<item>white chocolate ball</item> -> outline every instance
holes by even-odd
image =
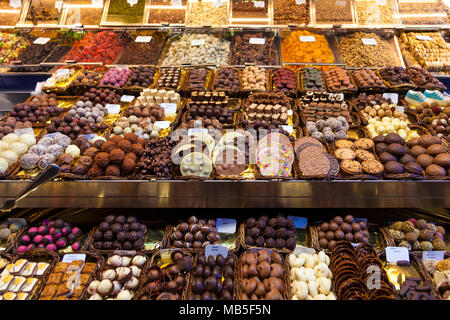
[[[2,151],[4,152],[0,152],[0,158],[6,159],[5,160],[9,163],[7,164],[11,164],[17,161],[18,159],[18,154],[12,151]]]
[[[19,140],[19,136],[13,133],[11,133],[7,135],[2,138],[2,141],[8,144],[10,144],[14,142],[18,142]]]
[[[28,147],[26,144],[19,142],[15,142],[9,145],[9,150],[15,152],[18,156],[22,155],[26,153],[28,149]]]
[[[80,149],[75,145],[70,145],[66,148],[65,153],[71,154],[73,158],[76,158],[80,156]]]
[[[36,140],[34,136],[30,134],[24,134],[20,136],[19,139],[20,142],[25,144],[29,147],[30,147],[36,144]]]
[[[9,164],[5,159],[1,158],[0,159],[0,174],[2,174],[4,173],[8,170]]]

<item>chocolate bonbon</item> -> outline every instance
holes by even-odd
[[[264,247],[268,248],[285,249],[293,250],[296,246],[295,239],[295,228],[294,221],[281,215],[280,216],[269,218],[267,216],[263,216],[257,219],[251,218],[247,219],[245,223],[245,244],[249,246]]]
[[[174,248],[197,248],[195,249],[205,248],[209,244],[215,245],[220,244],[221,237],[216,228],[216,223],[215,219],[200,219],[195,216],[191,216],[186,222],[182,222],[174,227],[170,235],[170,246]]]

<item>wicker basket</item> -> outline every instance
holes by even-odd
[[[284,68],[277,68],[279,69],[274,69],[270,70],[270,75],[269,79],[270,91],[277,92],[282,92],[286,94],[286,95],[290,97],[295,98],[297,97],[297,93],[299,85],[298,82],[298,78],[295,72],[290,69]],[[280,69],[288,70],[286,71],[291,72],[295,81],[295,88],[291,90],[294,92],[289,92],[277,90],[275,90],[275,84],[273,79],[274,77],[274,73],[279,70],[282,70]]]
[[[91,251],[99,254],[106,255],[111,254],[121,250],[114,249],[108,250],[96,249],[94,246],[94,234],[98,227],[95,227],[90,231],[89,236],[86,242],[88,243],[89,247],[89,251]],[[148,230],[147,229],[146,232],[144,234],[144,239],[148,232]],[[143,249],[141,250],[137,250],[139,251],[143,251]]]
[[[240,69],[232,67],[221,67],[215,71],[212,79],[210,83],[210,90],[215,91],[221,91],[225,92],[231,97],[238,97],[242,87],[241,86],[242,81],[241,78],[241,73]],[[217,75],[220,71],[226,69],[230,69],[236,71],[238,75],[239,82],[239,86],[238,90],[223,89],[219,88],[215,88],[215,84]]]
[[[298,89],[299,93],[302,94],[306,93],[308,91],[313,91],[314,93],[314,90],[308,90],[304,88],[303,81],[303,75],[304,69],[298,69],[297,75],[297,79]],[[323,90],[319,90],[315,92],[322,92],[326,91],[326,87],[325,80],[323,74],[323,72],[319,69],[317,69],[321,74],[323,86]]]

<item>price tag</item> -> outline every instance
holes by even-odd
[[[212,1],[213,5],[217,8],[220,8],[222,5],[223,0],[214,0]]]
[[[97,136],[97,134],[82,134],[84,135],[79,135],[79,137],[83,137],[87,139],[90,142],[96,138]]]
[[[10,5],[11,7],[17,9],[15,8],[20,8],[21,6],[21,0],[10,0]]]
[[[295,247],[293,254],[297,255],[303,253],[309,254],[312,255],[316,253],[316,250],[312,248],[308,248],[300,245],[296,245],[296,249]]]
[[[288,220],[289,219],[293,220],[295,225],[296,229],[305,229],[307,225],[307,219],[306,217],[292,216],[288,216]]]
[[[120,111],[120,105],[116,104],[106,104],[106,106],[105,106],[107,109],[109,114],[118,114]]]
[[[195,135],[193,134],[200,133],[208,133],[208,130],[205,128],[192,128],[188,130],[188,136]]]
[[[429,259],[433,260],[438,261],[444,260],[444,251],[423,251],[423,255],[422,260],[424,261]]]
[[[376,0],[375,3],[376,1],[376,5],[382,6],[386,6],[387,4],[386,0]]]
[[[64,76],[68,76],[70,73],[69,69],[65,68],[61,69],[58,69],[56,72],[57,76],[63,77]]]
[[[362,38],[362,41],[364,45],[377,45],[376,39],[372,38]]]
[[[431,41],[433,40],[430,36],[426,35],[416,35],[416,37],[418,40],[425,41]]]
[[[221,233],[233,234],[236,232],[236,228],[237,222],[235,219],[219,218],[217,218],[216,221],[216,227],[218,232]]]
[[[34,132],[32,128],[24,128],[20,129],[15,129],[14,133],[19,136],[26,134],[30,134],[30,135],[34,136]]]
[[[96,7],[103,7],[103,0],[92,0],[92,5]]]
[[[152,40],[152,36],[137,36],[135,40],[135,42],[145,42],[147,43],[151,41]]]
[[[47,42],[51,40],[50,38],[40,37],[38,38],[35,40],[34,40],[33,44],[43,45],[47,43]]]
[[[293,127],[290,125],[283,125],[281,126],[283,130],[284,130],[290,134],[294,133],[293,132]]]
[[[169,128],[170,124],[170,121],[156,121],[154,124],[154,126],[159,127],[161,129],[165,129]]]
[[[175,103],[161,103],[160,105],[164,110],[166,114],[172,114],[176,113],[177,109],[177,104]]]
[[[306,0],[295,0],[297,6],[298,5],[306,4]]]
[[[174,250],[170,249],[161,249],[160,252],[160,257],[162,262],[165,263],[170,263],[172,262],[171,257],[171,255]]]
[[[255,7],[259,7],[264,8],[265,6],[265,1],[255,1],[253,2],[254,6]]]
[[[207,259],[210,256],[214,256],[212,257],[216,258],[216,256],[220,254],[225,258],[228,256],[228,248],[224,246],[220,245],[207,245],[205,249],[205,255]]]
[[[122,96],[120,101],[125,103],[129,103],[133,101],[135,98],[134,96],[130,95],[124,95]]]
[[[132,256],[136,255],[136,251],[134,250],[116,250],[112,252],[114,253],[112,254],[116,254],[122,256]]]
[[[383,96],[385,99],[389,99],[390,98],[392,102],[392,103],[397,104],[398,102],[398,94],[396,93],[384,93]]]
[[[174,6],[182,6],[182,0],[171,0],[171,5]]]
[[[138,2],[138,0],[127,0],[127,3],[131,6],[133,6],[137,4]]]
[[[252,44],[264,45],[265,43],[265,38],[250,38],[249,43]]]
[[[192,46],[201,46],[205,44],[205,40],[203,39],[195,39],[197,40],[192,40],[191,45]]]
[[[62,9],[63,1],[55,1],[55,8],[59,9],[57,10],[60,11]]]
[[[77,261],[82,260],[84,262],[86,258],[86,254],[67,254],[63,256],[62,262],[66,263],[70,263],[74,261]]]
[[[347,1],[336,1],[335,4],[336,6],[345,7],[347,5]]]
[[[407,248],[405,247],[386,247],[385,249],[386,255],[386,259],[388,262],[395,263],[399,261],[409,261],[409,252]]]
[[[396,110],[400,112],[400,113],[404,113],[404,107],[402,106],[396,106]]]
[[[360,244],[361,243],[351,243],[354,248],[358,247]]]
[[[314,42],[316,41],[315,36],[300,36],[300,41],[303,42]]]
[[[288,116],[292,116],[293,115],[293,111],[291,110],[287,110],[287,114]]]

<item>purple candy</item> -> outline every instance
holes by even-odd
[[[34,237],[38,232],[38,228],[34,227],[32,227],[28,230],[28,234],[30,237]]]
[[[31,240],[29,236],[28,235],[24,235],[23,237],[22,235],[21,242],[21,243],[26,244],[28,244]]]
[[[56,251],[57,248],[56,245],[51,243],[52,244],[48,244],[46,247],[46,249],[53,251]]]
[[[63,234],[66,235],[70,234],[72,229],[69,227],[64,227],[62,230]]]
[[[72,234],[73,234],[77,235],[81,233],[81,231],[78,227],[74,227],[72,230]]]
[[[28,245],[26,251],[29,251],[36,248],[36,245],[32,243]]]
[[[44,237],[48,242],[52,243],[53,241],[53,237],[52,236],[48,234],[49,235],[45,235]]]
[[[76,242],[72,244],[72,247],[71,247],[73,251],[76,251],[80,250],[81,246],[79,242]]]
[[[43,236],[39,234],[37,235],[33,238],[33,242],[37,244],[42,242]]]
[[[52,226],[49,230],[49,233],[52,234],[55,228],[53,227]]]
[[[22,245],[18,247],[17,250],[18,253],[25,253],[27,250],[27,246],[23,245]]]
[[[38,245],[38,248],[45,248],[45,245],[41,243]]]
[[[66,246],[67,244],[67,242],[65,238],[63,237],[59,238],[56,242],[56,244],[58,248],[62,248]]]

